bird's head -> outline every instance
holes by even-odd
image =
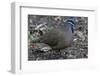
[[[72,33],[74,33],[74,28],[76,25],[76,18],[74,17],[68,17],[68,18],[65,23],[67,26],[71,27]]]

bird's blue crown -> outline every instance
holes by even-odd
[[[66,20],[66,24],[70,26],[71,28],[73,34],[74,32],[74,28],[76,24],[76,18],[74,17],[68,17],[67,22]]]

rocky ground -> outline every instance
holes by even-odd
[[[86,17],[75,17],[76,19],[76,26],[74,28],[75,32],[74,30],[73,37],[73,41],[70,47],[66,48],[62,50],[50,50],[48,51],[42,50],[40,49],[47,45],[43,44],[44,43],[36,43],[40,46],[42,47],[40,48],[35,48],[37,47],[35,43],[28,42],[30,43],[27,43],[31,45],[28,45],[28,59],[29,61],[36,60],[47,60],[62,59],[75,59],[84,58],[88,58],[88,18]],[[37,26],[36,25],[44,23],[44,22],[51,25],[59,25],[60,22],[61,24],[61,20],[64,20],[68,18],[69,17],[55,16],[43,16],[29,15],[28,18],[28,32],[31,32],[33,28]],[[28,40],[30,40],[29,38]]]

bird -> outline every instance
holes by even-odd
[[[40,42],[47,44],[54,50],[59,50],[64,49],[70,46],[71,46],[73,34],[74,32],[74,28],[76,24],[75,21],[75,17],[67,17],[69,18],[65,21],[67,22],[63,22],[65,23],[61,26],[56,28],[52,28],[48,30],[50,31],[46,31],[45,34],[43,34],[40,38]]]

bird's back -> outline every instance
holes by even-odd
[[[51,46],[52,48],[57,49],[62,49],[67,47],[71,44],[72,38],[72,33],[71,28],[67,27],[70,28],[65,30],[57,28],[53,28],[52,30],[46,32],[41,38],[41,40],[42,42],[47,44]]]

